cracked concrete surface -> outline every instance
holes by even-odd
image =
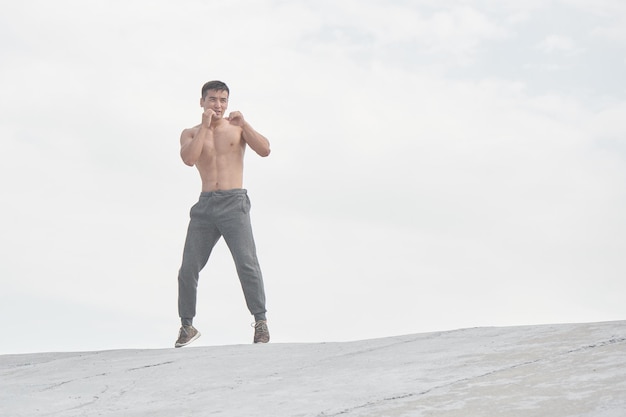
[[[500,328],[479,328],[342,343],[248,345],[156,350],[136,350],[72,353],[51,353],[0,356],[0,408],[2,416],[210,416],[336,416],[357,417],[402,416],[539,416],[626,417],[626,321],[603,323],[530,326]]]

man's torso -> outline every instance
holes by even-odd
[[[220,190],[237,189],[243,187],[243,160],[245,148],[245,142],[242,137],[242,129],[223,120],[213,128],[204,140],[202,152],[196,164],[202,180],[202,191],[206,192]],[[190,129],[193,137],[199,132],[200,125]]]

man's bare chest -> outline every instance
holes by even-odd
[[[243,141],[240,129],[216,129],[204,137],[203,141],[202,154],[207,156],[214,155],[237,154],[241,152],[243,145]]]

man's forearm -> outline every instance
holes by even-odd
[[[242,127],[243,131],[242,135],[244,139],[249,146],[258,154],[263,157],[269,156],[270,152],[270,144],[267,138],[262,135],[254,130],[246,121]]]
[[[199,158],[202,152],[204,138],[207,132],[202,126],[195,136],[182,145],[180,153],[183,161],[186,165],[190,166],[194,166]]]

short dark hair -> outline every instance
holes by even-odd
[[[210,81],[204,84],[202,88],[202,98],[205,98],[206,94],[209,90],[224,91],[226,91],[229,95],[229,89],[227,85],[223,82],[222,81],[214,80],[215,81]]]

